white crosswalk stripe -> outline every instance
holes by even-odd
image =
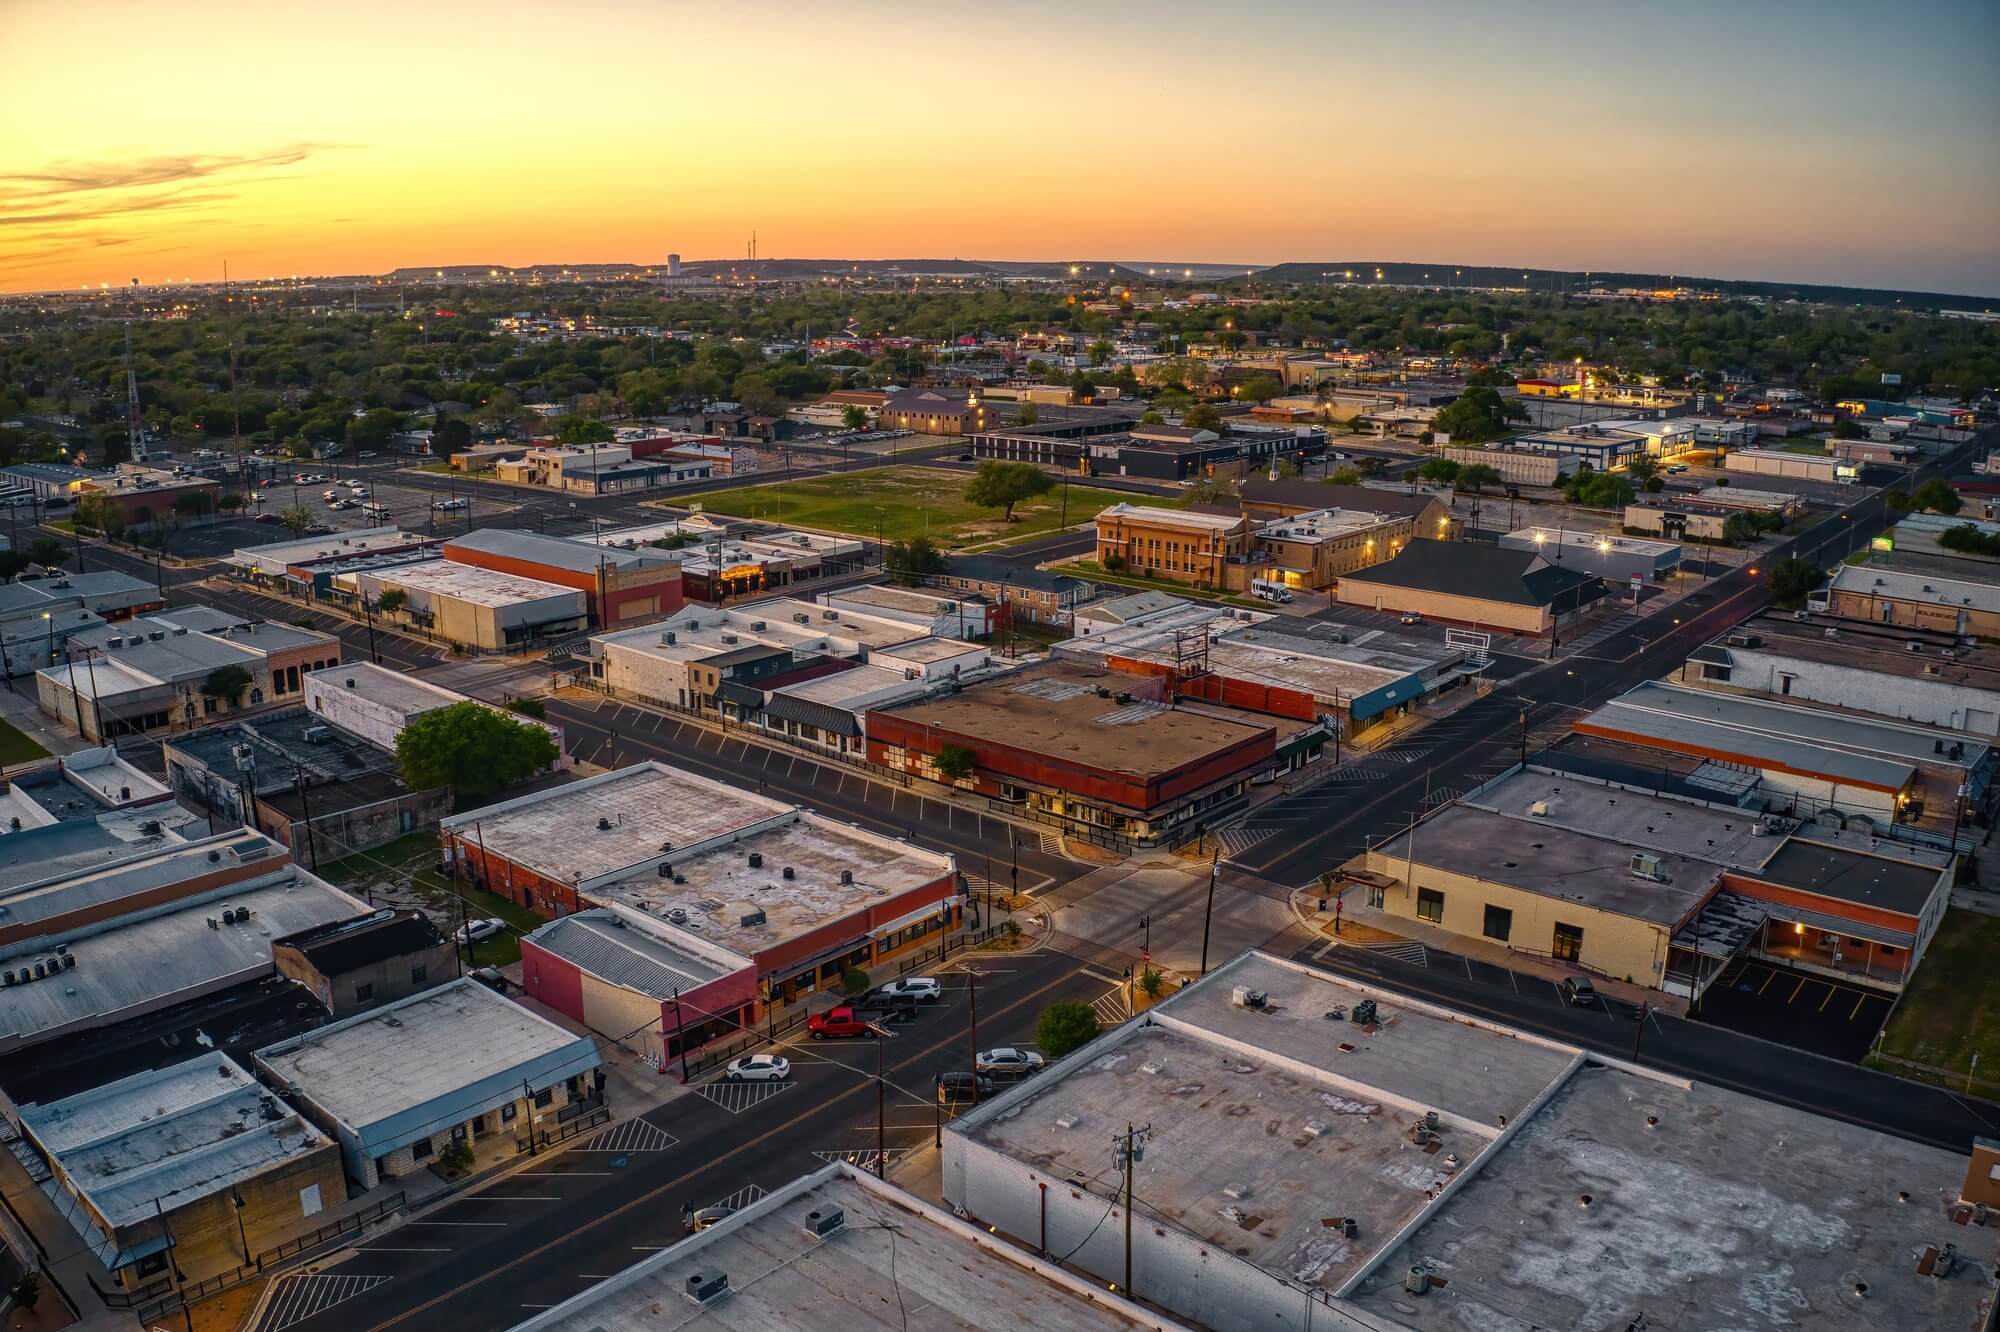
[[[1420,943],[1412,941],[1359,944],[1358,947],[1416,965],[1427,967],[1427,951],[1425,946]]]
[[[864,1172],[872,1172],[876,1169],[877,1153],[874,1149],[860,1150],[828,1151],[814,1151],[813,1155],[824,1163],[831,1164],[838,1162],[847,1164]],[[910,1148],[889,1148],[880,1154],[886,1168],[893,1168],[901,1159],[909,1154]]]
[[[762,1186],[752,1184],[741,1188],[712,1205],[718,1207],[727,1207],[738,1210],[749,1206],[765,1196],[768,1190]]]
[[[308,1274],[300,1273],[281,1276],[274,1280],[274,1290],[259,1324],[259,1332],[279,1332],[392,1279],[382,1275]]]
[[[680,1140],[645,1119],[632,1119],[612,1126],[589,1139],[585,1144],[572,1150],[583,1152],[606,1152],[625,1153],[662,1151],[676,1144]]]
[[[794,1084],[782,1081],[763,1080],[739,1082],[718,1081],[697,1085],[695,1091],[730,1114],[740,1114],[764,1101],[791,1089]]]
[[[1116,1026],[1127,1020],[1131,1015],[1127,1005],[1124,991],[1122,987],[1100,995],[1091,1005],[1102,1026]]]
[[[1259,844],[1283,829],[1283,825],[1272,823],[1249,823],[1219,830],[1213,835],[1220,841],[1226,856],[1233,856]]]

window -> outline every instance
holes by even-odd
[[[500,1122],[505,1123],[510,1123],[516,1120],[518,1116],[518,1106],[512,1103],[500,1106]]]
[[[488,1127],[486,1115],[482,1113],[474,1116],[470,1122],[471,1133],[475,1138],[486,1132]]]
[[[1485,905],[1483,931],[1486,937],[1504,942],[1508,940],[1511,931],[1512,913],[1510,909],[1489,905]]]
[[[366,1002],[373,998],[373,983],[357,983],[355,987],[355,1002]]]
[[[453,1141],[463,1141],[467,1136],[467,1129],[465,1125],[457,1125],[452,1128],[451,1135]]]
[[[553,1100],[553,1088],[545,1088],[535,1092],[534,1097],[534,1103],[537,1108],[544,1108],[550,1106]]]
[[[410,977],[412,984],[424,984],[427,980],[427,967],[423,965],[418,965],[411,968]]]
[[[1556,960],[1579,961],[1584,931],[1579,927],[1558,922],[1554,925],[1552,955]]]
[[[425,1160],[433,1155],[433,1145],[429,1136],[419,1139],[412,1144],[412,1154],[413,1160]]]
[[[1417,915],[1419,919],[1435,923],[1442,923],[1444,897],[1440,891],[1429,889],[1419,889],[1417,896]]]

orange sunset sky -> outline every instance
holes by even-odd
[[[0,291],[189,278],[359,272],[422,264],[625,261],[738,256],[755,228],[762,256],[1100,258],[1173,261],[1402,260],[1638,270],[2000,294],[2000,9],[1985,3],[1672,5],[1239,3],[1234,5],[789,3],[277,3],[0,0]]]

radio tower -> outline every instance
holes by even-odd
[[[142,442],[143,427],[139,394],[133,357],[131,324],[138,280],[136,276],[131,279],[131,293],[124,323],[124,355],[127,398],[128,453],[132,462],[139,463],[147,461]]]

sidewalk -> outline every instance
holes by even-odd
[[[1295,890],[1291,903],[1300,923],[1324,936],[1332,947],[1378,948],[1398,942],[1415,942],[1429,949],[1557,983],[1574,974],[1587,976],[1600,994],[1634,1005],[1645,1003],[1658,1010],[1682,1017],[1688,1008],[1688,1000],[1539,957],[1516,952],[1499,943],[1469,938],[1427,923],[1396,916],[1360,901],[1359,884],[1349,884],[1325,896],[1329,908],[1322,913],[1317,906],[1323,893],[1317,888]],[[1336,900],[1345,903],[1339,917],[1342,933],[1334,934]]]
[[[0,1227],[19,1258],[30,1264],[39,1256],[61,1290],[50,1289],[45,1280],[42,1304],[60,1307],[65,1296],[78,1313],[77,1321],[69,1326],[79,1332],[135,1332],[141,1325],[132,1313],[107,1306],[97,1289],[115,1290],[115,1280],[29,1176],[11,1151],[0,1150],[0,1193],[5,1195],[5,1207],[0,1209]]]

